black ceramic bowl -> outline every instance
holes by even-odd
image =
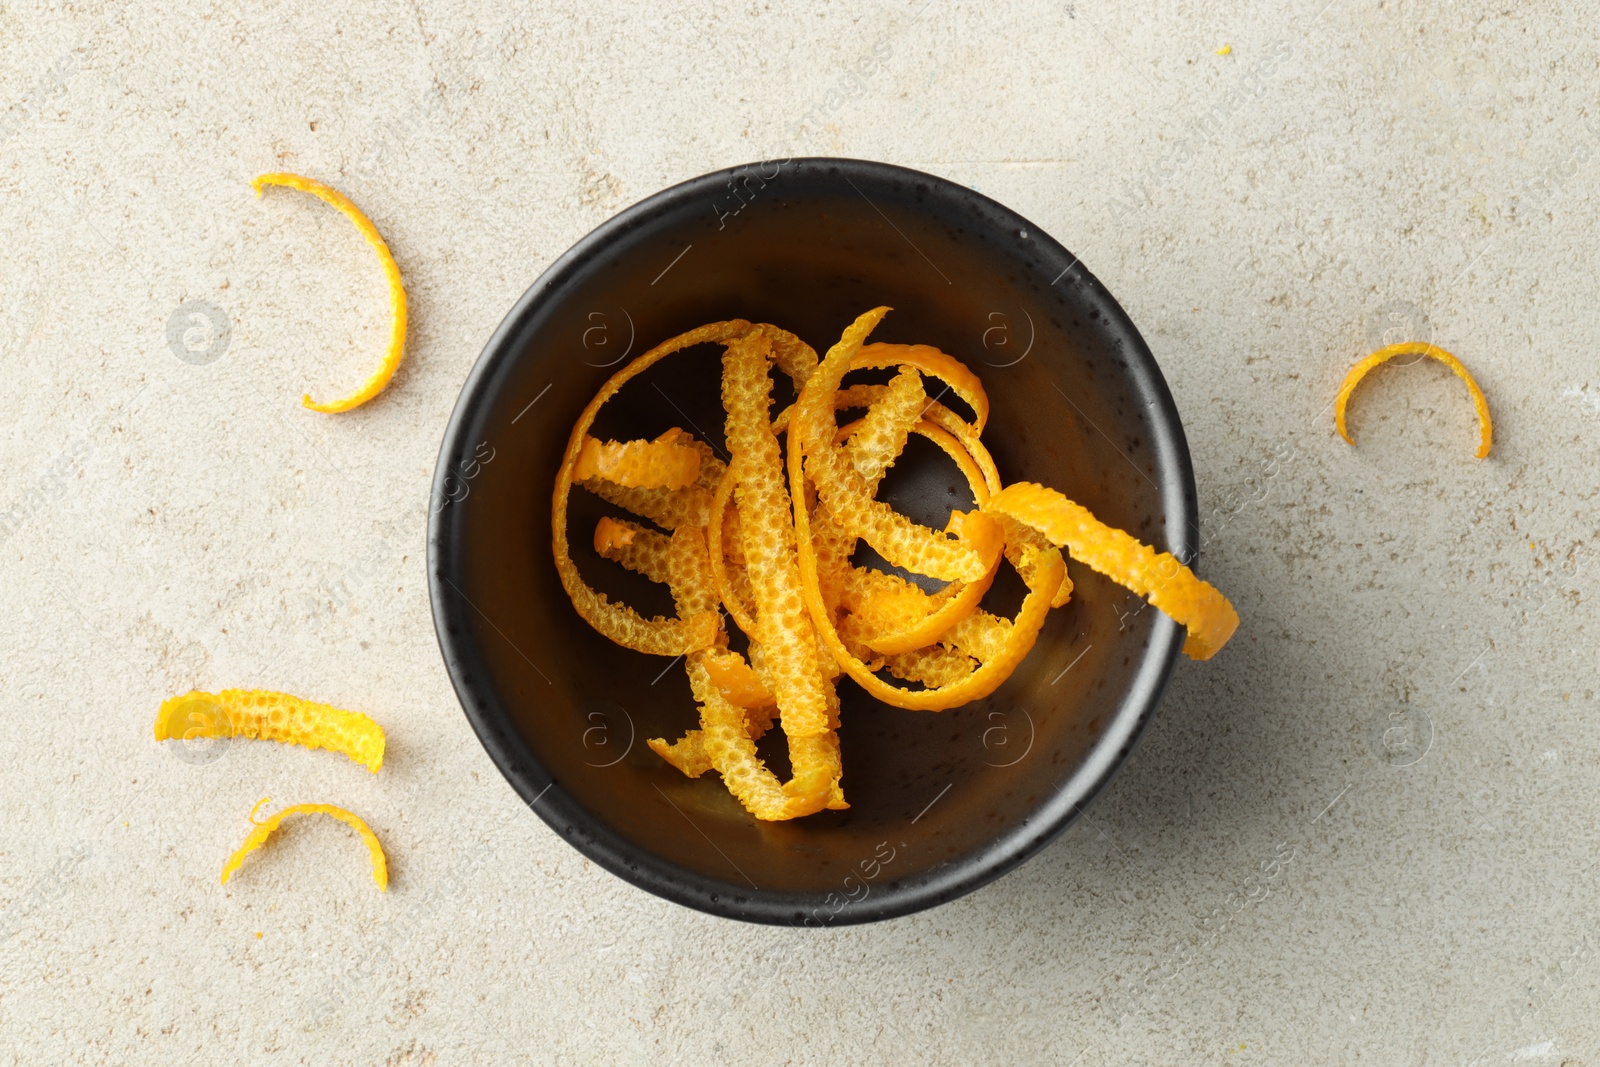
[[[592,631],[573,611],[551,562],[551,484],[576,414],[612,372],[657,342],[703,322],[739,317],[783,325],[823,351],[858,313],[882,303],[894,307],[872,339],[936,344],[980,373],[993,407],[985,437],[1005,481],[1033,480],[1061,489],[1107,521],[1188,560],[1195,554],[1196,505],[1191,465],[1177,411],[1148,347],[1108,291],[1059,243],[1005,206],[936,176],[875,162],[814,158],[745,166],[689,180],[628,208],[579,242],[540,277],[499,326],[468,378],[446,431],[434,481],[428,557],[434,621],[447,667],[471,725],[509,783],[556,832],[605,869],[666,899],[726,917],[780,924],[856,923],[903,915],[962,896],[1023,862],[1065,828],[1114,773],[1156,708],[1183,636],[1173,621],[1082,566],[1068,564],[1077,592],[1051,619],[1024,665],[990,698],[938,714],[885,707],[841,681],[844,788],[851,807],[784,823],[759,823],[741,808],[713,773],[691,781],[646,748],[647,737],[676,738],[698,721],[682,665],[621,649]],[[637,439],[678,425],[722,446],[718,347],[672,356],[604,408],[597,436]],[[971,499],[950,462],[916,437],[883,486],[896,508],[935,526]],[[589,532],[606,505],[575,491],[570,524],[576,560],[592,584],[651,614],[672,612],[666,593],[592,554]],[[997,582],[988,602],[1010,614],[1020,598],[1019,583]],[[780,745],[761,749],[778,772],[786,771]]]

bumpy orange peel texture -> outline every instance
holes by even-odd
[[[386,738],[382,727],[365,715],[275,691],[228,689],[215,694],[193,691],[164,701],[155,720],[155,740],[233,737],[268,740],[339,752],[376,773],[382,765]]]

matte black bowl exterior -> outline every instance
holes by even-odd
[[[821,158],[750,165],[693,179],[628,208],[583,239],[535,282],[499,327],[468,378],[446,432],[434,481],[428,558],[434,619],[445,662],[470,723],[509,782],[549,825],[597,864],[666,899],[729,918],[792,925],[866,922],[908,914],[961,896],[1024,862],[1069,824],[1116,770],[1154,711],[1182,642],[1179,626],[1075,562],[1071,605],[1054,613],[1024,666],[991,698],[939,714],[888,708],[841,681],[844,786],[850,810],[767,824],[747,815],[714,773],[691,781],[656,757],[644,740],[678,737],[698,719],[682,666],[613,646],[579,619],[563,591],[550,556],[551,483],[577,413],[615,369],[661,340],[704,322],[738,317],[780,324],[824,351],[858,313],[882,303],[894,307],[872,339],[939,345],[980,373],[993,406],[985,437],[1005,481],[1034,480],[1061,489],[1107,521],[1192,561],[1197,523],[1192,469],[1178,414],[1148,347],[1108,291],[1060,244],[1002,205],[944,179],[882,163]],[[717,386],[721,348],[706,346],[671,357],[608,404],[595,434],[615,438],[651,437],[676,424],[723,446]],[[935,525],[971,500],[947,459],[915,437],[883,490],[897,508]],[[672,611],[666,593],[593,554],[593,520],[608,507],[575,490],[569,525],[577,563],[595,587],[624,596],[647,615]],[[987,602],[1012,613],[1021,583],[998,581]],[[788,772],[780,745],[761,750],[780,774]]]

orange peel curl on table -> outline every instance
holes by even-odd
[[[303,395],[302,404],[308,409],[328,413],[346,412],[376,397],[387,385],[402,361],[407,325],[407,299],[399,268],[381,234],[360,208],[338,190],[316,180],[283,171],[259,175],[251,184],[257,197],[261,197],[264,187],[271,185],[295,189],[315,196],[336,208],[350,220],[377,254],[385,275],[391,306],[390,337],[382,363],[359,388],[345,397],[327,402],[317,402],[308,394]]]
[[[1336,395],[1335,408],[1336,425],[1340,435],[1352,446],[1355,442],[1346,425],[1346,409],[1351,395],[1370,371],[1394,358],[1406,355],[1417,355],[1432,358],[1448,367],[1466,384],[1472,399],[1480,429],[1479,444],[1474,457],[1482,459],[1489,455],[1493,439],[1493,425],[1486,397],[1474,377],[1455,355],[1444,349],[1426,342],[1404,342],[1380,348],[1359,361],[1347,374]]]
[[[271,798],[264,798],[253,807],[249,817],[253,828],[242,844],[228,858],[221,873],[220,882],[226,884],[243,863],[247,856],[264,845],[286,818],[296,815],[324,814],[343,822],[355,829],[369,850],[374,881],[380,890],[386,892],[388,881],[387,862],[381,843],[364,820],[343,808],[325,804],[300,804],[284,808],[263,821],[257,822],[254,814]]]

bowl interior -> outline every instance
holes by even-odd
[[[858,921],[911,911],[965,892],[1021,861],[1062,828],[1109,776],[1155,706],[1180,640],[1174,623],[1075,562],[1071,605],[1054,613],[1024,666],[992,697],[940,714],[885,707],[842,680],[842,745],[848,809],[781,824],[753,820],[711,774],[692,781],[661,761],[644,743],[696,727],[697,711],[681,664],[617,648],[577,618],[550,561],[551,484],[575,416],[611,373],[659,341],[704,322],[737,317],[783,325],[823,352],[858,313],[881,303],[892,307],[873,340],[933,343],[979,372],[993,406],[985,438],[1005,481],[1034,480],[1060,489],[1109,522],[1189,559],[1194,509],[1190,464],[1172,402],[1142,340],[1104,288],[1063,247],[1006,208],[955,184],[897,167],[841,160],[794,160],[708,175],[638,204],[593,233],[542,277],[497,332],[464,390],[441,454],[430,534],[430,565],[441,644],[468,716],[508,779],[549,823],[604,866],[656,893],[716,913],[772,922]],[[597,436],[638,439],[678,425],[723,449],[719,348],[701,347],[673,356],[633,383],[601,413]],[[935,526],[972,498],[952,463],[916,437],[885,482],[884,494],[898,509]],[[574,489],[569,532],[576,561],[591,584],[651,614],[672,612],[667,593],[592,552],[593,520],[615,509]],[[1020,581],[1000,580],[985,603],[1010,615],[1020,600]],[[778,733],[761,751],[781,774],[787,767]]]

